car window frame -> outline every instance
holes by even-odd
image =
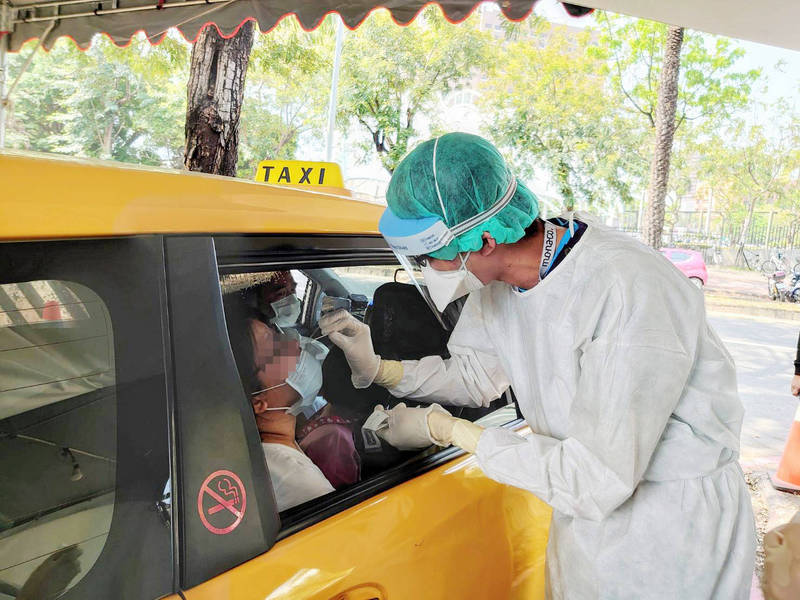
[[[235,363],[225,322],[214,242],[210,236],[165,235],[165,266],[167,277],[168,317],[174,388],[176,455],[175,513],[179,516],[178,552],[180,556],[179,578],[182,590],[191,588],[269,550],[275,542],[279,521],[270,479],[257,431],[249,399],[245,394]],[[202,508],[203,488],[213,475],[223,471],[233,474],[244,489],[247,506],[240,506],[242,517],[225,532],[212,531],[198,514]]]

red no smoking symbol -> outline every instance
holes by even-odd
[[[246,506],[246,494],[244,486],[238,476],[229,470],[219,470],[208,476],[201,487],[198,496],[198,512],[201,520],[205,527],[214,534],[223,535],[231,532],[237,527],[244,517]]]

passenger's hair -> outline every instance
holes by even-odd
[[[259,389],[259,384],[256,378],[256,368],[254,356],[252,336],[249,320],[258,317],[257,312],[245,305],[240,293],[232,293],[223,297],[223,304],[230,343],[238,371],[245,391],[248,396]]]

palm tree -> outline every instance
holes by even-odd
[[[669,26],[665,43],[663,65],[660,77],[656,114],[654,152],[651,164],[648,192],[648,198],[643,235],[644,242],[656,249],[660,249],[664,223],[665,203],[668,185],[671,152],[676,124],[675,118],[678,94],[678,84],[680,61],[680,53],[683,40],[683,28]]]

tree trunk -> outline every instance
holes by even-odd
[[[215,27],[209,26],[202,31],[192,50],[190,75],[187,90],[187,111],[186,115],[184,164],[189,170],[235,177],[238,156],[239,124],[247,67],[253,42],[253,23],[246,23],[235,36],[229,39],[222,38]]]
[[[756,198],[754,197],[749,204],[748,211],[745,218],[740,235],[740,238],[738,244],[742,250],[746,244],[749,231],[751,224],[755,206]]]
[[[675,118],[678,94],[678,81],[680,62],[680,54],[683,38],[683,28],[669,26],[665,45],[656,112],[654,155],[651,164],[645,224],[643,235],[645,243],[656,249],[660,249],[664,222],[665,206],[672,146],[675,129]]]

